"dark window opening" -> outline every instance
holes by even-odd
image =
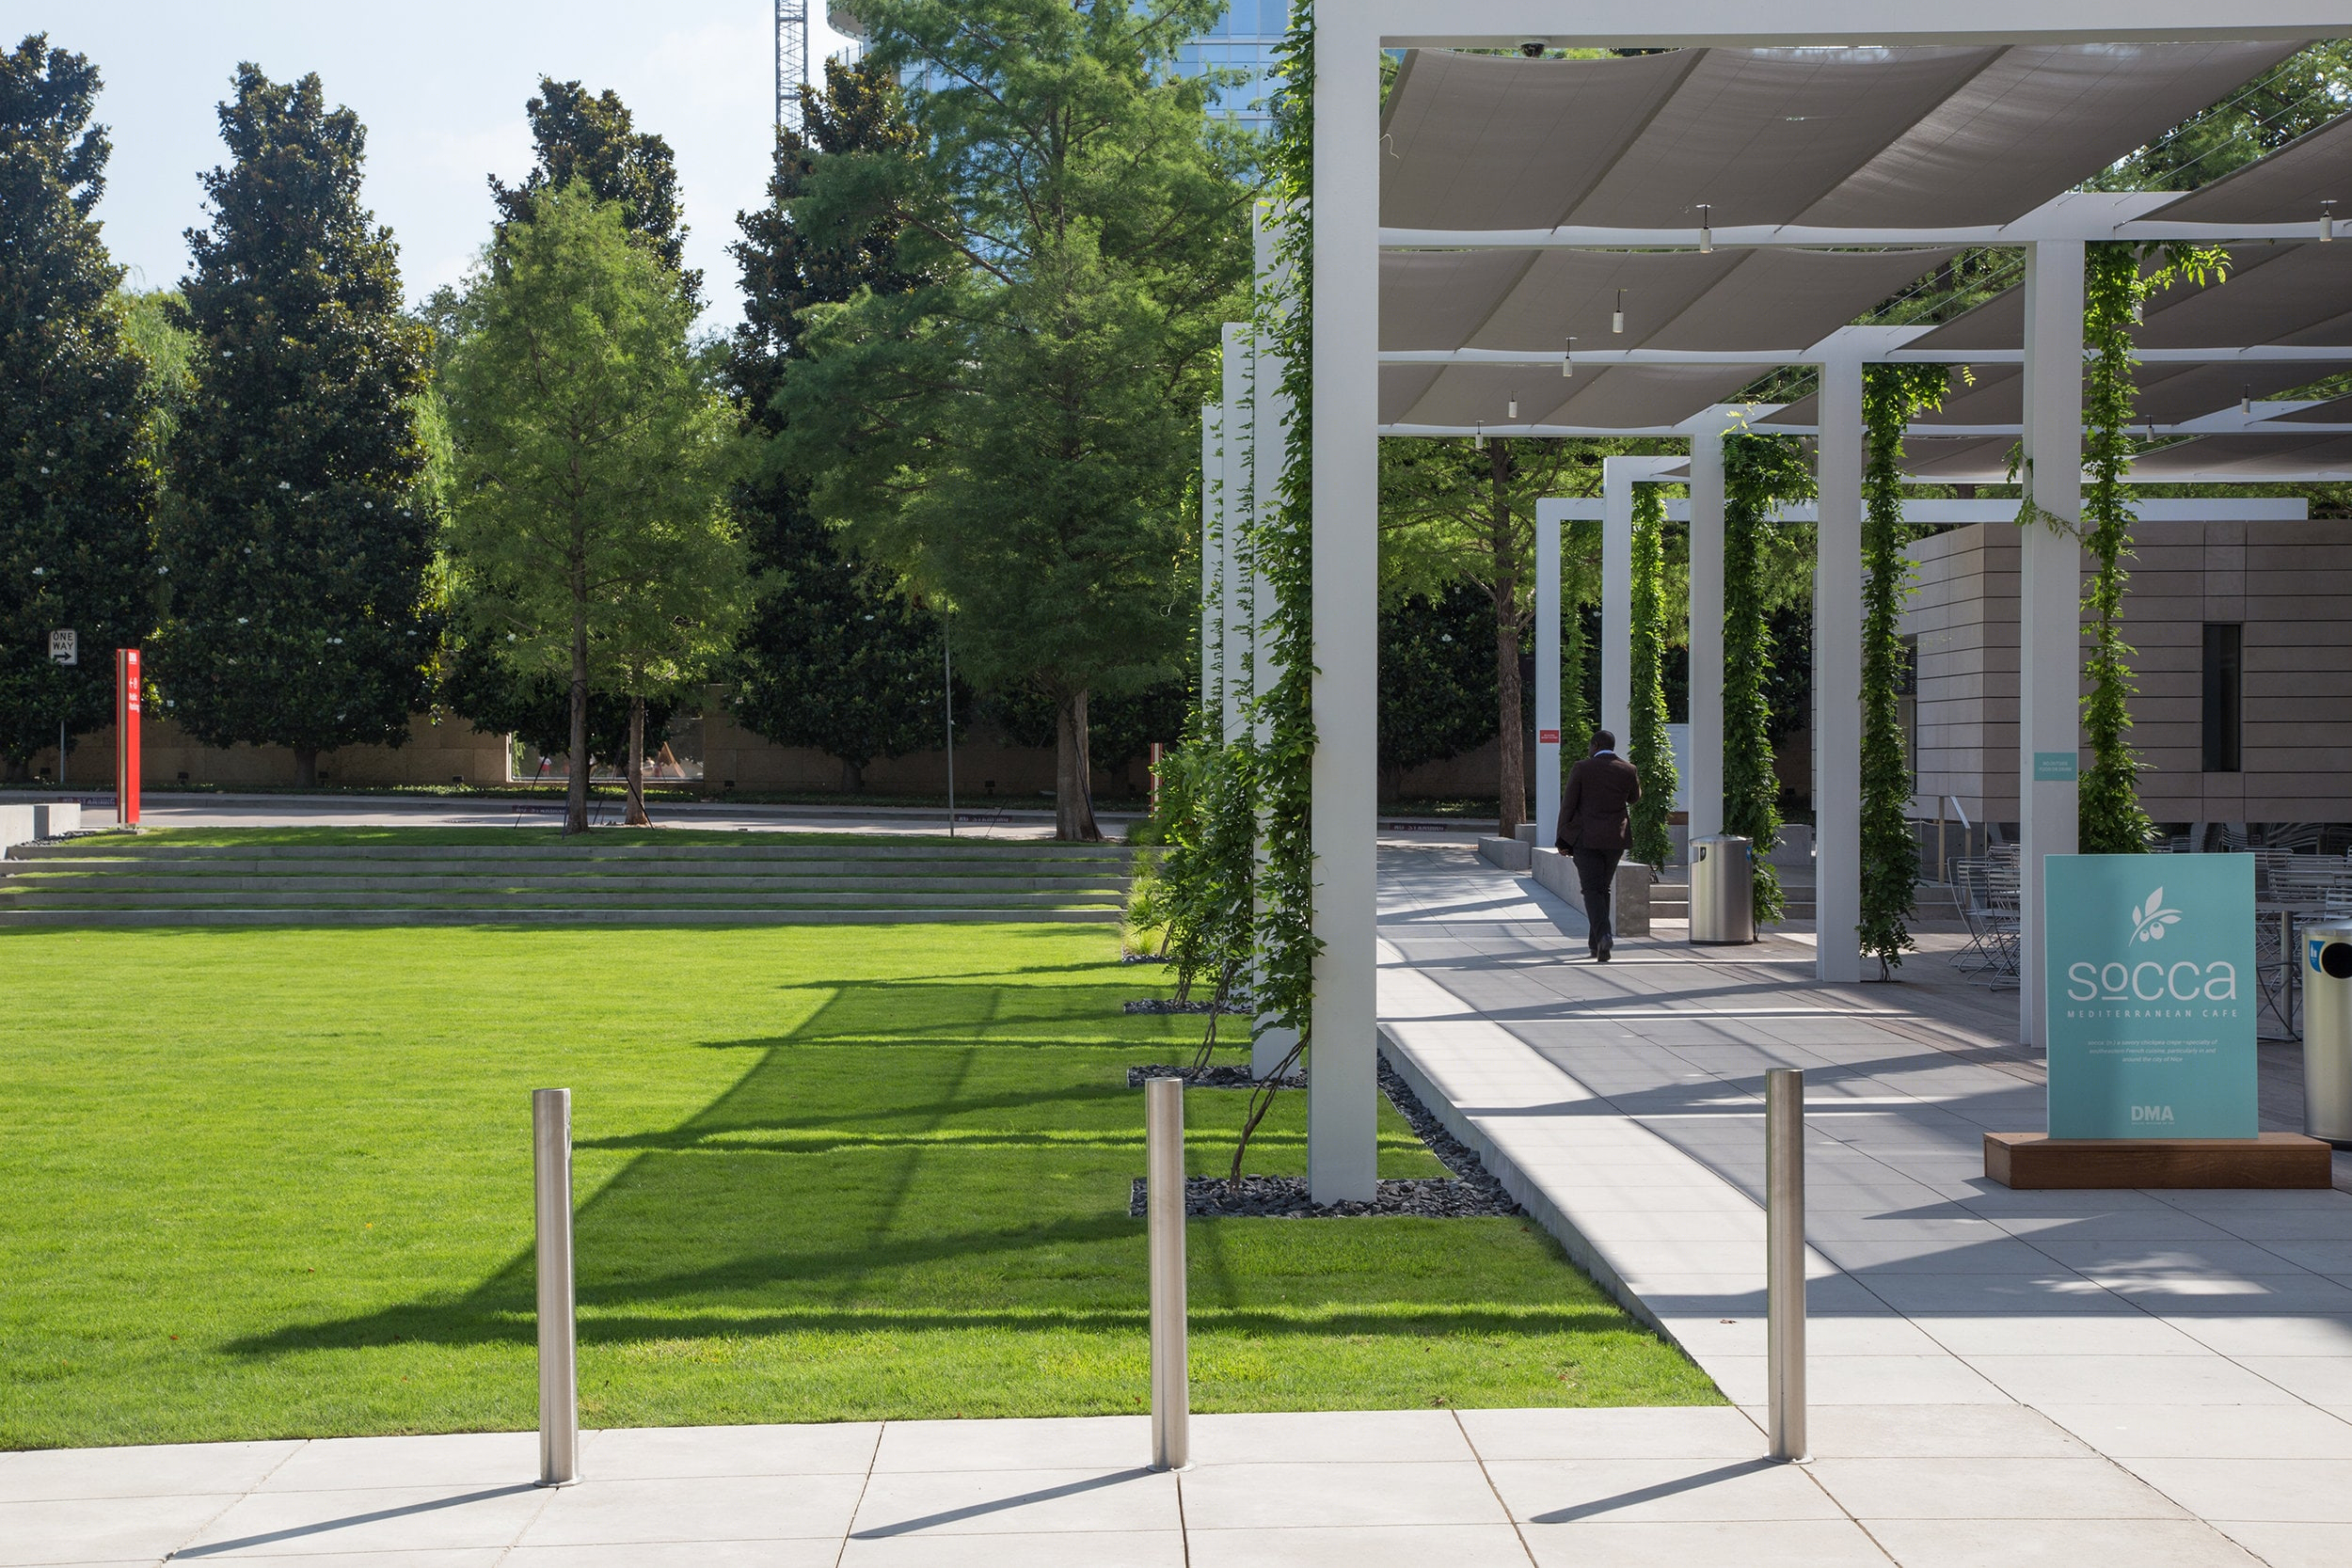
[[[2208,624],[2203,626],[2202,678],[2202,771],[2233,773],[2241,770],[2243,689],[2242,626],[2234,624]]]

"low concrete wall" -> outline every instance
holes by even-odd
[[[1647,865],[1625,861],[1617,868],[1612,892],[1612,925],[1616,935],[1647,936],[1651,928],[1650,889],[1653,878]],[[1536,881],[1581,911],[1585,912],[1580,879],[1571,858],[1550,848],[1534,851],[1532,869]]]
[[[1532,847],[1527,840],[1488,835],[1478,839],[1478,851],[1481,858],[1502,869],[1515,872],[1524,872],[1530,869]]]
[[[37,836],[35,806],[28,804],[0,804],[0,852],[16,844],[29,842]]]
[[[36,802],[32,808],[34,815],[34,838],[46,839],[83,831],[83,805],[77,801]]]

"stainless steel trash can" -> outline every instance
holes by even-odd
[[[1694,839],[1690,846],[1690,941],[1694,944],[1744,944],[1755,941],[1752,841],[1737,835],[1712,834]]]
[[[2302,935],[2303,1038],[2306,1132],[2312,1136],[2341,1145],[2352,1144],[2352,922],[2334,922],[2309,927]]]

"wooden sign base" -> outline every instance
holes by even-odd
[[[2196,1189],[2200,1188],[2325,1189],[2332,1184],[2332,1148],[2325,1141],[2287,1132],[2265,1132],[2253,1139],[2128,1139],[2053,1140],[2040,1132],[1986,1132],[1982,1138],[1986,1177],[2013,1189]]]

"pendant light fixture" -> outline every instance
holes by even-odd
[[[1474,450],[1482,451],[1486,450],[1486,442],[1483,428],[1483,421],[1474,421],[1473,446]]]
[[[1612,323],[1612,332],[1615,335],[1622,335],[1625,330],[1624,289],[1620,288],[1616,292],[1615,307],[1613,312]]]
[[[2325,199],[2320,202],[2322,215],[2319,222],[2318,239],[2322,243],[2328,243],[2334,239],[2333,214],[2332,210],[2337,203],[2334,199]]]
[[[1701,254],[1710,254],[1713,247],[1711,226],[1711,204],[1701,203],[1696,209],[1700,215],[1699,241],[1698,249]]]
[[[1566,338],[1563,362],[1563,379],[1569,379],[1573,377],[1573,347],[1576,338],[1571,335]]]
[[[2241,408],[2241,414],[2250,417],[2253,412],[2250,396],[2250,387],[2242,388]]]
[[[1510,398],[1507,404],[1507,418],[1516,423],[1518,417],[1518,405],[1517,398]]]

